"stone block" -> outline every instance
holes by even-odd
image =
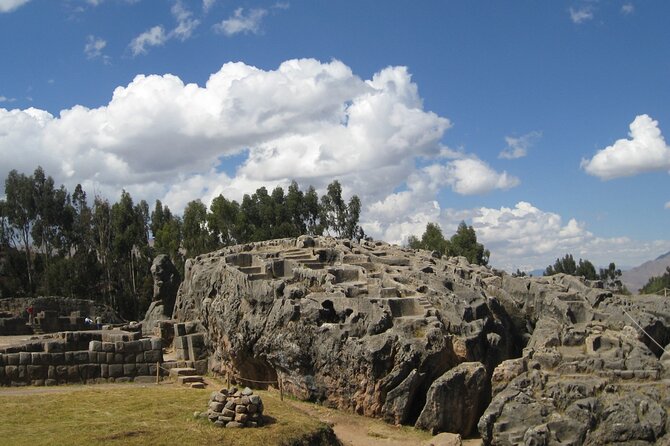
[[[48,367],[41,365],[27,365],[26,368],[28,379],[32,381],[40,379],[46,379],[47,375]]]
[[[151,350],[161,350],[163,346],[162,345],[162,339],[158,337],[152,337],[151,339],[150,337],[151,346]]]
[[[73,362],[77,364],[85,364],[89,362],[89,352],[86,350],[82,350],[84,351],[79,351],[73,352]]]
[[[20,352],[19,355],[19,365],[26,365],[31,364],[32,358],[32,354],[28,352]]]
[[[150,363],[161,362],[162,360],[162,351],[160,350],[150,350],[144,352],[144,362]]]
[[[137,369],[136,364],[133,363],[129,364],[124,364],[123,367],[123,372],[124,376],[128,376],[133,377],[137,374]]]
[[[246,413],[247,411],[247,407],[243,405],[237,405],[235,408],[235,412],[239,414],[240,413]]]
[[[144,338],[140,340],[141,344],[141,350],[143,351],[147,351],[152,349],[152,344],[151,339],[147,338]]]
[[[186,335],[186,328],[184,323],[175,323],[174,326],[175,337],[179,336],[183,336]]]
[[[109,377],[114,378],[118,378],[122,376],[124,372],[124,368],[122,364],[110,364],[108,367],[108,373]]]
[[[137,371],[137,375],[146,376],[146,375],[150,375],[149,370],[149,366],[145,363],[140,363],[136,365]]]
[[[89,351],[96,352],[104,351],[102,349],[102,343],[103,342],[94,340],[89,342]]]
[[[236,405],[234,401],[230,400],[228,400],[225,404],[225,408],[234,411],[234,409]]]
[[[247,421],[248,417],[249,416],[245,413],[237,413],[235,417],[235,421],[237,421],[241,423],[245,423]]]
[[[142,342],[138,340],[139,341],[130,341],[125,343],[124,347],[126,352],[131,353],[137,353],[142,351]]]
[[[115,347],[115,351],[118,353],[125,352],[126,343],[122,341],[116,341],[114,344]]]
[[[64,365],[65,363],[65,353],[51,353],[51,364],[56,365]]]
[[[124,353],[123,357],[124,355],[123,363],[127,364],[131,363],[134,364],[136,360],[136,353]]]
[[[0,366],[0,383],[2,382],[5,376],[5,371],[4,366]]]
[[[218,421],[222,421],[220,422],[226,423],[230,422],[234,420],[234,417],[220,416],[218,417]]]
[[[115,344],[111,342],[102,342],[102,346],[101,347],[103,352],[112,353],[116,352],[115,351]]]
[[[227,408],[225,408],[221,411],[221,415],[224,416],[230,417],[234,417],[236,413],[235,411]]]
[[[196,371],[196,373],[202,375],[206,375],[208,371],[208,360],[206,359],[201,359],[203,360],[194,361],[194,362],[193,366]]]
[[[174,347],[177,349],[188,349],[188,340],[186,336],[179,336],[174,338]]]
[[[56,368],[56,379],[57,379],[59,383],[65,383],[67,382],[68,372],[68,366],[64,365],[57,365]]]
[[[68,365],[67,368],[67,381],[72,383],[81,381],[81,378],[79,374],[79,365]]]
[[[45,382],[45,386],[53,386],[57,385],[57,381],[54,379],[46,379]]]
[[[57,376],[56,371],[56,366],[52,365],[48,366],[47,374],[47,378],[50,380],[56,380]]]
[[[99,363],[99,356],[97,351],[90,351],[89,349],[88,354],[88,361],[86,362],[94,364]],[[105,356],[106,359],[106,354],[103,353]]]
[[[123,364],[124,362],[124,356],[122,353],[118,353],[118,352],[114,354],[113,361],[111,361],[111,363],[118,364]]]
[[[145,361],[145,357],[144,353],[146,352],[140,352],[135,354],[135,358],[133,362],[138,363],[144,363]]]
[[[229,428],[241,428],[245,426],[243,424],[236,421],[232,421],[228,423],[227,423],[226,427]]]
[[[120,377],[115,379],[115,382],[118,383],[128,383],[133,382],[133,377],[127,377],[123,376],[125,377]]]
[[[259,407],[255,404],[250,403],[247,407],[247,410],[249,414],[253,414],[257,412],[258,408]]]
[[[47,366],[50,362],[50,354],[41,352],[35,352],[31,353],[31,364],[36,365],[42,365],[47,364]]]
[[[219,402],[213,401],[209,403],[209,407],[212,411],[216,412],[220,412],[223,410],[224,406],[224,404]]]
[[[158,368],[157,367],[155,363],[148,363],[147,365],[149,369],[149,375],[155,376],[157,373]],[[160,372],[161,376],[167,374],[163,371]]]
[[[8,381],[14,381],[18,379],[18,365],[9,365],[4,367],[4,372],[5,376]]]
[[[0,354],[0,366],[4,366],[5,365],[4,360],[4,354]]]
[[[9,365],[18,366],[20,361],[20,357],[19,353],[7,353],[9,354],[5,354],[5,361],[6,365]]]
[[[43,379],[35,379],[37,380],[32,380],[31,383],[32,386],[36,386],[37,387],[46,385],[45,384],[45,380]]]
[[[79,366],[80,375],[83,380],[87,381],[93,379],[100,378],[101,373],[100,370],[100,366],[97,364],[85,364]]]
[[[101,378],[108,378],[109,376],[109,365],[107,364],[100,364]]]
[[[48,353],[64,353],[65,351],[65,345],[62,341],[54,340],[49,340],[44,342],[44,351]]]

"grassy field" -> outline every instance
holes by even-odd
[[[12,389],[0,389],[0,444],[13,445],[191,445],[211,444],[263,446],[303,444],[305,437],[324,432],[325,424],[286,403],[280,402],[277,394],[259,391],[270,421],[265,427],[253,429],[221,429],[204,419],[194,419],[193,412],[206,410],[211,391],[186,388],[170,385],[119,385],[72,386],[40,390],[40,388]]]

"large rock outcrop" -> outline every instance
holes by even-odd
[[[295,396],[403,424],[413,424],[436,432],[448,430],[466,436],[479,432],[487,444],[598,444],[598,437],[629,445],[653,443],[668,437],[667,364],[670,360],[662,347],[670,343],[670,309],[667,301],[615,295],[592,283],[564,275],[536,278],[517,278],[489,268],[468,264],[464,258],[441,258],[429,252],[404,249],[377,242],[358,243],[323,237],[300,237],[231,247],[187,261],[184,281],[179,289],[174,316],[179,321],[196,320],[204,328],[211,370],[260,381],[282,380],[285,390]]]
[[[212,370],[261,381],[274,380],[281,374],[285,390],[296,396],[398,423],[414,424],[424,408],[428,391],[435,380],[461,362],[480,362],[485,375],[489,376],[500,361],[521,355],[520,345],[513,332],[511,318],[496,298],[485,294],[486,283],[502,280],[496,273],[486,268],[468,265],[464,259],[438,259],[429,252],[402,249],[378,242],[355,243],[327,238],[301,238],[231,247],[187,261],[184,281],[179,291],[174,316],[179,320],[199,320],[206,329],[213,353],[210,363]],[[468,428],[457,429],[466,436],[476,424],[468,422]],[[477,394],[485,406],[489,394]],[[440,398],[451,398],[442,392]]]
[[[145,334],[153,333],[158,323],[167,320],[171,320],[177,294],[181,280],[179,273],[168,255],[160,254],[154,260],[151,267],[151,272],[154,283],[152,301],[145,315],[142,325],[142,329]]]

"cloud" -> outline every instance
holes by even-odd
[[[482,194],[490,192],[496,189],[505,190],[516,186],[520,183],[519,179],[504,172],[499,173],[490,168],[486,163],[473,157],[456,160],[449,163],[444,170],[446,184],[450,185],[454,192],[464,195]]]
[[[666,208],[664,209],[670,209],[670,201],[669,201],[667,202],[666,202],[664,207]]]
[[[241,33],[248,34],[246,33],[258,34],[260,31],[261,20],[267,15],[268,11],[265,9],[251,9],[246,16],[243,8],[238,8],[230,18],[224,20],[213,27],[214,31],[220,33],[230,36]]]
[[[16,99],[0,95],[0,103],[11,103],[16,101]]]
[[[216,0],[203,0],[202,4],[202,8],[205,13],[207,13],[212,7],[215,4]]]
[[[349,67],[338,61],[324,63],[311,59],[285,61],[275,70],[263,70],[241,63],[228,63],[210,77],[205,85],[185,84],[175,75],[139,75],[129,85],[116,88],[109,103],[94,109],[77,106],[62,111],[58,117],[39,109],[0,111],[0,158],[13,160],[0,166],[0,177],[4,177],[11,168],[30,173],[40,163],[51,176],[72,188],[78,182],[113,199],[123,187],[136,196],[152,200],[181,190],[181,197],[206,199],[218,191],[230,191],[233,199],[240,199],[247,186],[286,184],[293,178],[305,187],[310,184],[320,189],[337,177],[349,188],[347,193],[359,193],[364,202],[373,203],[391,194],[404,179],[413,174],[417,157],[437,157],[444,148],[440,141],[450,124],[447,119],[423,109],[417,88],[405,67],[387,67],[366,80],[354,75]],[[222,176],[221,171],[227,156],[244,154],[245,160],[231,176]],[[166,201],[177,213],[186,203],[176,199]]]
[[[529,148],[535,144],[541,137],[542,133],[538,131],[533,131],[519,137],[506,136],[505,139],[507,146],[504,150],[499,153],[499,158],[510,159],[516,159],[526,156]]]
[[[88,59],[101,59],[104,63],[108,64],[110,61],[110,56],[104,55],[102,51],[106,47],[107,43],[104,39],[90,35],[88,35],[86,43],[84,49],[84,53]],[[51,79],[49,83],[54,83]]]
[[[645,114],[637,116],[630,126],[629,139],[620,139],[610,146],[597,152],[591,160],[582,159],[581,166],[588,174],[596,176],[604,180],[634,175],[646,172],[670,169],[670,148],[666,143],[658,126],[658,122]]]
[[[633,13],[635,9],[633,4],[631,3],[627,3],[621,6],[621,13],[625,15],[628,15]]]
[[[182,41],[189,39],[200,24],[199,20],[193,18],[193,13],[185,7],[181,0],[176,0],[171,8],[171,13],[177,23],[176,27],[167,33],[162,25],[158,25],[143,33],[138,36],[131,41],[130,46],[133,56],[148,53],[148,47],[155,46],[161,46],[173,38]]]
[[[0,13],[8,13],[13,11],[24,5],[31,0],[0,0]]]
[[[193,18],[192,12],[186,8],[180,0],[177,0],[173,5],[171,9],[172,16],[177,20],[177,27],[171,31],[169,38],[173,37],[183,41],[191,37],[194,30],[199,26],[200,22],[199,20]]]
[[[131,41],[130,46],[133,56],[147,53],[147,47],[158,46],[163,46],[168,39],[168,37],[163,27],[159,25],[152,28],[136,37]]]
[[[592,7],[589,5],[583,6],[578,8],[574,8],[570,7],[569,10],[570,17],[573,23],[580,24],[593,19],[594,16]]]

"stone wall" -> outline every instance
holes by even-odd
[[[102,332],[61,332],[50,338],[29,341],[21,345],[0,348],[0,385],[7,386],[40,385],[52,385],[76,383],[125,382],[134,380],[137,376],[155,376],[157,364],[162,362],[162,340],[158,338],[142,338],[140,333],[116,331]]]

